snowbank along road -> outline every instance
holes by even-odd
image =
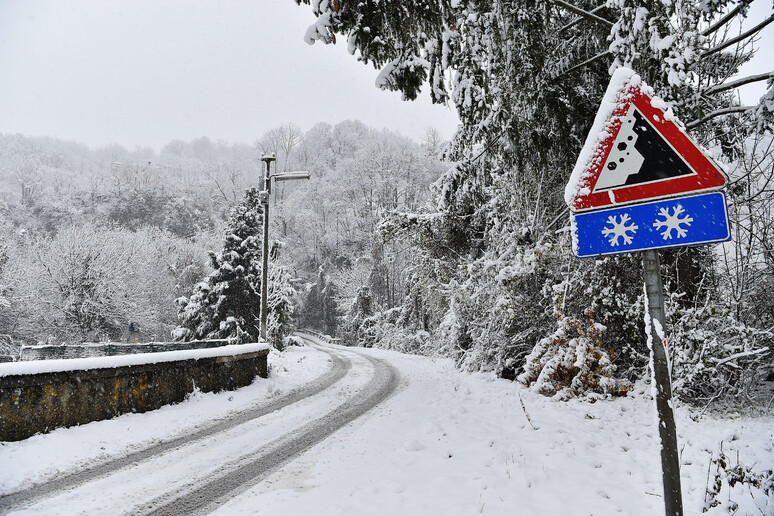
[[[304,337],[312,347],[327,356],[329,365],[322,375],[276,399],[260,400],[250,407],[181,435],[68,472],[59,472],[30,487],[0,493],[0,514],[45,514],[77,511],[82,501],[98,495],[102,512],[114,514],[195,514],[208,513],[232,497],[256,485],[269,474],[387,399],[400,385],[400,376],[396,368],[385,360],[365,355],[347,348],[323,346],[308,337]]]

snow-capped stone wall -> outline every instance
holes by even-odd
[[[17,441],[61,427],[67,427],[110,418],[127,412],[145,412],[172,403],[180,402],[195,389],[206,392],[231,390],[251,384],[256,376],[267,377],[268,346],[264,344],[229,345],[218,348],[65,360],[46,360],[0,364],[0,441]]]

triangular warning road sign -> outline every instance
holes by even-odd
[[[572,211],[579,212],[642,202],[648,200],[678,196],[688,193],[719,190],[727,183],[726,176],[683,131],[662,108],[664,103],[650,94],[650,90],[633,71],[621,68],[615,73],[566,189],[565,199]]]

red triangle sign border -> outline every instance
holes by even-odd
[[[659,99],[650,97],[650,90],[633,71],[622,67],[614,74],[593,126],[565,191],[565,199],[573,213],[638,203],[658,199],[676,197],[689,194],[719,190],[726,185],[727,179],[724,173],[672,119],[671,113],[667,114],[660,108],[665,104]],[[632,105],[640,112],[658,134],[694,173],[679,175],[641,183],[608,187],[594,191]],[[614,168],[614,164],[608,164],[609,168]]]

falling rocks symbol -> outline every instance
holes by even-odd
[[[651,202],[572,215],[573,245],[577,257],[597,256],[663,248],[686,246],[727,241],[730,237],[724,191]]]
[[[632,103],[615,140],[609,155],[601,171],[593,191],[598,192],[625,186],[644,184],[680,176],[696,174],[683,159],[647,120]]]

